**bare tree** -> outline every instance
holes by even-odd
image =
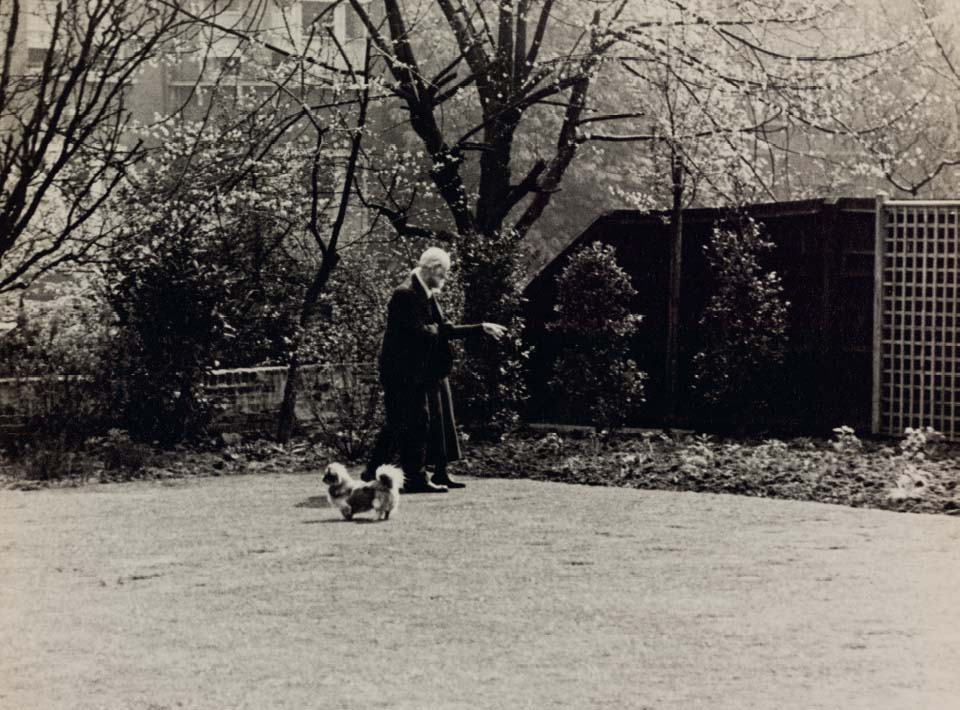
[[[360,0],[350,0],[386,63],[394,93],[408,115],[408,125],[424,147],[434,189],[443,200],[460,239],[470,241],[473,235],[526,234],[549,206],[582,143],[600,140],[631,142],[650,140],[659,116],[651,116],[650,102],[631,101],[626,93],[629,82],[655,84],[666,66],[684,111],[694,111],[697,121],[686,118],[678,129],[687,147],[707,136],[731,144],[747,131],[759,141],[791,110],[808,111],[810,103],[802,100],[811,85],[826,87],[823,77],[851,69],[857,59],[866,64],[885,48],[832,46],[829,51],[813,52],[803,46],[820,39],[844,4],[835,0],[765,4],[735,1],[713,9],[707,3],[666,0],[644,4],[607,0],[586,5],[555,0],[441,0],[436,5],[441,20],[431,24],[430,9],[398,0],[382,2],[386,28],[381,30]],[[412,225],[408,214],[390,204],[384,209],[398,230],[421,235],[426,225]],[[763,190],[766,176],[750,169],[755,156],[738,147],[727,151]],[[517,149],[530,141],[530,125],[539,133],[532,159]],[[755,99],[762,94],[768,100],[761,114]],[[717,98],[723,99],[720,108],[710,105]]]
[[[301,300],[299,319],[300,336],[314,324],[320,298],[340,260],[339,249],[360,168],[361,150],[366,130],[371,97],[370,47],[367,43],[362,66],[355,71],[347,59],[355,82],[344,89],[357,97],[355,122],[350,126],[350,114],[345,116],[334,113],[335,123],[325,125],[309,110],[307,114],[316,131],[316,143],[310,181],[310,211],[307,227],[320,261]],[[345,167],[338,177],[338,187],[335,193],[335,213],[331,222],[325,223],[321,218],[321,195],[320,188],[321,172],[324,166],[325,147],[324,142],[336,128],[348,131],[348,145]],[[288,441],[293,431],[299,386],[299,368],[300,364],[299,341],[292,345],[287,378],[277,426],[277,439],[281,442]]]
[[[0,29],[3,33],[0,71],[0,292],[26,287],[36,277],[64,263],[83,259],[109,236],[109,229],[95,218],[100,208],[143,154],[143,144],[128,135],[131,117],[127,102],[129,90],[144,69],[188,24],[166,5],[147,0],[86,0],[26,3],[10,0],[0,11]]]
[[[264,81],[264,90],[248,110],[258,112],[271,105],[286,105],[273,123],[274,138],[257,147],[267,153],[284,137],[298,136],[315,142],[308,179],[302,184],[309,210],[299,216],[300,225],[307,236],[300,248],[303,261],[312,267],[298,304],[298,328],[288,348],[288,372],[277,423],[277,440],[287,442],[293,432],[301,383],[302,347],[308,333],[317,323],[320,301],[341,258],[340,251],[344,244],[359,241],[376,226],[372,222],[347,238],[345,230],[358,225],[358,219],[350,219],[355,191],[363,168],[363,143],[368,131],[369,108],[381,92],[378,83],[373,80],[369,39],[355,37],[350,47],[334,27],[334,16],[342,1],[326,5],[317,16],[293,18],[283,7],[280,11],[281,27],[274,42],[258,31],[266,7],[253,3],[245,20],[226,27],[215,17],[200,17],[180,8],[181,13],[219,33],[239,39],[238,52],[254,51],[253,69]],[[236,119],[245,120],[242,110]]]

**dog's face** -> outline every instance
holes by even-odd
[[[346,477],[346,470],[341,464],[333,463],[328,465],[323,475],[322,480],[325,485],[334,485],[342,482]]]

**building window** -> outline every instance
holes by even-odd
[[[301,6],[301,22],[304,39],[323,36],[326,32],[325,28],[328,27],[332,29],[336,27],[335,16],[337,11],[333,3],[304,0]]]
[[[219,58],[222,63],[221,70],[224,76],[237,77],[241,74],[241,64],[240,57],[233,56],[229,57]]]
[[[360,17],[354,9],[350,6],[345,6],[345,38],[348,43],[354,40],[360,40],[366,37],[367,30]],[[365,11],[369,14],[369,10],[370,4],[368,0],[361,1]]]
[[[30,68],[40,68],[42,66],[47,54],[47,48],[43,47],[28,47],[27,52],[27,63]]]

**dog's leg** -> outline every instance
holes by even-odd
[[[347,520],[351,520],[353,515],[353,509],[349,505],[341,506],[340,510],[343,516]]]

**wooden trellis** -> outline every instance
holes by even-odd
[[[960,201],[888,200],[881,194],[876,203],[876,221],[872,428],[875,434],[902,435],[907,427],[933,427],[953,440],[960,437],[958,418],[960,411],[958,360],[958,317],[960,313]]]

